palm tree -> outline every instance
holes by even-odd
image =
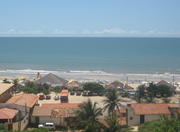
[[[115,115],[115,110],[119,110],[119,109],[121,105],[120,101],[121,101],[119,93],[118,94],[117,90],[113,89],[110,89],[108,93],[105,95],[106,99],[105,98],[104,103],[105,107],[104,105],[104,111],[106,111],[107,110],[109,114],[113,114],[114,113]]]
[[[105,121],[106,121],[107,125],[103,127],[104,132],[121,132],[123,128],[120,124],[116,115],[111,115],[113,116],[108,116]]]
[[[84,130],[87,132],[91,132],[92,130],[95,131],[97,130],[98,122],[98,117],[102,115],[102,109],[97,107],[97,103],[95,102],[93,103],[89,98],[88,101],[83,103],[79,110],[77,112],[77,117],[79,118],[80,122],[80,126],[81,126],[86,129]]]

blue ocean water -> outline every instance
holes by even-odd
[[[66,71],[73,70],[86,70],[91,71],[95,70],[116,73],[144,73],[167,72],[171,72],[180,73],[180,38],[112,38],[80,37],[0,37],[0,70],[13,69],[19,70],[24,69],[58,70]]]

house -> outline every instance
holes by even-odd
[[[35,106],[35,107],[32,114],[32,120],[31,120],[33,124],[40,124],[48,122],[52,122],[53,123],[57,126],[67,126],[70,119],[76,118],[75,111],[82,105],[79,103],[51,103],[47,104],[43,104],[40,106]]]
[[[43,77],[35,81],[35,83],[40,84],[47,84],[53,87],[58,86],[64,86],[68,81],[55,75],[56,74],[48,73],[50,74],[46,75]]]
[[[17,130],[21,130],[20,131],[25,129],[25,127],[26,129],[29,122],[29,116],[28,112],[29,114],[30,109],[24,106],[17,105],[15,104],[11,104],[1,103],[0,106],[0,123],[3,123],[6,130],[11,130],[13,131]]]
[[[15,95],[9,99],[6,103],[8,104],[12,104],[22,106],[26,108],[27,109],[28,109],[27,117],[28,119],[28,123],[31,122],[31,115],[33,110],[36,105],[38,105],[38,96],[33,94],[29,94],[24,93],[20,94]]]
[[[13,84],[4,83],[0,83],[0,103],[4,103],[5,102],[11,97],[13,92],[12,93],[13,85]]]
[[[62,90],[60,94],[60,99],[62,103],[67,103],[68,101],[68,94],[69,96],[68,90]]]
[[[13,130],[13,122],[15,122],[19,111],[15,109],[4,108],[0,108],[0,123],[6,124],[4,125],[7,130]]]
[[[128,104],[127,107],[127,124],[130,126],[139,125],[145,122],[159,120],[164,116],[170,117],[171,116],[171,112],[169,108],[169,105],[167,104]]]

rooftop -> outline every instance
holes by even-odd
[[[60,96],[68,96],[68,90],[62,90],[60,94]]]
[[[53,109],[58,108],[70,109],[77,108],[78,108],[83,104],[79,103],[49,103],[45,104],[42,104],[42,107],[47,108],[55,108]]]
[[[35,81],[36,83],[43,84],[58,85],[59,84],[61,86],[66,84],[67,82],[68,81],[54,74],[50,73],[46,75],[38,80]]]
[[[78,109],[81,104],[77,103],[51,103],[47,104],[42,104],[42,106],[35,106],[35,107],[32,114],[34,116],[51,116],[52,118],[65,117],[75,116],[74,114],[74,110]]]
[[[139,115],[154,114],[170,114],[169,108],[168,104],[131,104],[131,105],[133,109],[135,114]]]
[[[4,93],[6,91],[12,87],[14,85],[12,84],[4,83],[0,83],[0,94]]]
[[[35,106],[33,110],[32,116],[51,116],[51,114],[52,108],[47,108],[43,107]]]
[[[13,119],[16,115],[18,112],[18,110],[6,108],[0,108],[0,114],[1,112],[0,117],[0,119]]]
[[[24,106],[26,105],[26,106],[31,108],[35,105],[38,100],[38,96],[33,94],[29,94],[23,93],[24,94],[19,94],[14,96],[9,99],[6,103],[12,104],[16,104]]]

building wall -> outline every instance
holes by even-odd
[[[130,107],[128,107],[128,117],[127,115],[128,124],[129,126],[140,125],[140,115],[135,115],[133,109]],[[163,115],[157,114],[155,115],[144,115],[144,122],[153,121],[159,120],[162,119]],[[170,117],[170,115],[165,115],[168,117]]]
[[[42,116],[38,117],[39,119],[39,124],[42,124],[47,122],[51,122],[55,124],[57,126],[64,126],[67,124],[65,123],[63,118],[52,118],[49,116]],[[34,117],[31,117],[31,123],[35,124],[36,122],[36,117],[32,116]],[[37,123],[36,125],[38,125]]]
[[[11,98],[12,94],[12,88],[9,89],[0,95],[0,103],[4,103],[5,102],[10,98]]]
[[[138,125],[140,124],[140,116],[139,115],[135,115],[133,109],[132,108],[128,106],[127,109],[127,123],[129,126]]]

